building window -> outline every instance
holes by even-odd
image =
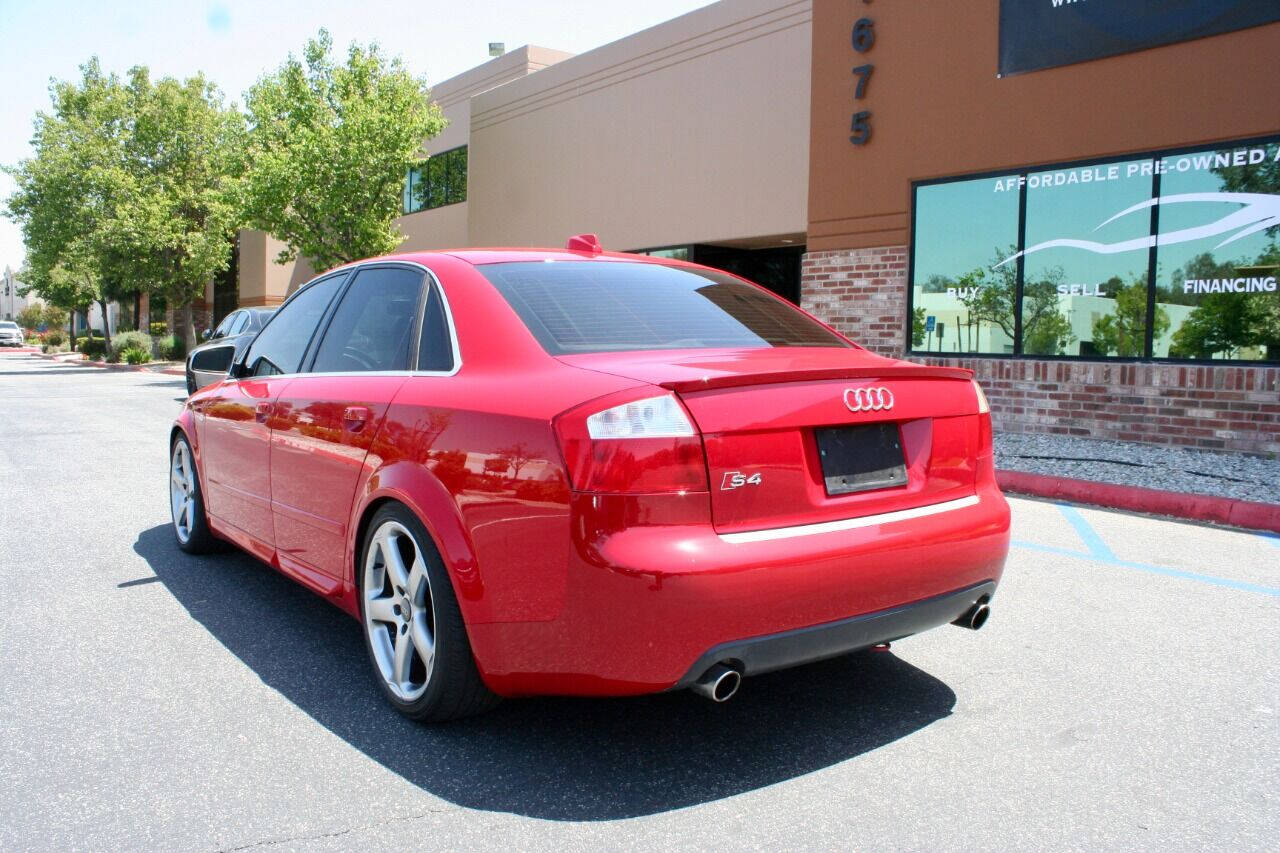
[[[410,168],[407,173],[403,194],[403,212],[407,214],[466,201],[468,157],[466,145],[429,156],[423,166]]]
[[[910,328],[911,352],[942,354],[1007,354],[1035,357],[1125,358],[1280,362],[1280,140],[1272,139],[1190,151],[1160,152],[1141,157],[1080,163],[914,185]]]
[[[913,309],[911,327],[912,350],[939,353],[1011,353],[1016,331],[1016,266],[999,263],[1018,250],[1019,194],[992,191],[990,178],[920,186],[916,189],[915,231],[930,238],[916,240],[912,273]]]

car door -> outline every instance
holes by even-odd
[[[271,470],[272,506],[278,556],[282,564],[292,560],[295,572],[317,571],[336,586],[346,575],[343,564],[352,500],[367,453],[391,402],[417,362],[423,307],[431,293],[420,267],[380,263],[360,268],[339,301],[312,357],[309,369],[284,388],[277,402],[278,416],[273,422]]]
[[[252,540],[246,543],[268,558],[275,539],[270,508],[270,424],[277,395],[297,373],[309,345],[346,275],[323,278],[299,290],[255,339],[235,375],[196,404],[201,418],[201,449],[207,510],[220,524],[234,528]]]

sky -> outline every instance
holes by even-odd
[[[243,102],[242,93],[264,73],[277,67],[289,53],[300,54],[306,39],[323,26],[333,35],[336,54],[342,55],[350,41],[378,42],[388,55],[399,55],[413,73],[426,76],[429,84],[444,80],[488,60],[488,42],[504,42],[508,50],[528,44],[581,53],[708,4],[705,0],[648,0],[644,3],[599,0],[591,4],[497,0],[441,3],[374,0],[218,0],[211,2],[136,0],[99,0],[95,2],[58,2],[54,0],[0,0],[0,164],[11,165],[28,156],[35,112],[49,107],[49,79],[73,79],[87,58],[98,55],[105,69],[123,74],[134,65],[148,65],[154,79],[166,76],[185,77],[201,70],[221,87],[228,101]],[[20,269],[24,255],[19,228],[0,215],[0,265]],[[0,201],[15,188],[10,176],[0,173]]]

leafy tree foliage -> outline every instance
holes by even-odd
[[[1093,321],[1092,327],[1093,343],[1098,352],[1126,357],[1135,357],[1144,355],[1147,308],[1147,280],[1141,277],[1136,279],[1129,285],[1120,288],[1114,292],[1115,308],[1112,313],[1100,317]],[[1167,311],[1157,306],[1153,326],[1153,337],[1158,338],[1168,331],[1170,321]]]
[[[250,127],[248,137],[248,174],[244,192],[245,209],[251,224],[286,242],[281,263],[304,255],[318,269],[393,250],[403,239],[391,222],[401,211],[403,183],[407,168],[422,165],[422,143],[442,130],[446,123],[423,80],[411,75],[397,59],[386,59],[375,46],[351,45],[344,66],[331,60],[332,39],[324,29],[306,45],[301,61],[291,56],[278,70],[262,78],[246,95]]]
[[[1001,329],[1010,340],[1015,339],[1016,267],[1012,264],[996,267],[1000,260],[1014,253],[1017,249],[1011,246],[1005,253],[998,252],[989,267],[976,269],[960,277],[955,286],[962,289],[961,301],[969,310],[971,319],[993,324]],[[1023,352],[1039,354],[1062,354],[1074,339],[1069,320],[1059,309],[1058,285],[1063,279],[1062,268],[1054,268],[1041,280],[1024,282],[1023,305]]]
[[[148,290],[187,308],[214,274],[227,266],[231,249],[230,237],[236,221],[234,161],[231,156],[244,125],[236,112],[224,108],[215,89],[199,76],[182,83],[167,78],[153,85],[145,68],[132,68],[127,82],[102,70],[95,58],[81,68],[81,80],[51,85],[52,110],[37,114],[33,156],[10,169],[18,188],[8,201],[9,216],[21,225],[28,253],[29,287],[54,305],[77,311],[96,301],[106,318],[110,301]]]

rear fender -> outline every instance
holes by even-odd
[[[367,514],[374,505],[391,499],[407,506],[426,527],[447,570],[464,619],[469,624],[488,620],[487,607],[473,544],[453,497],[439,480],[425,467],[415,462],[403,460],[390,463],[371,472],[359,491],[350,521],[345,564],[351,568],[344,585],[345,609],[358,616],[357,587],[358,555]]]

